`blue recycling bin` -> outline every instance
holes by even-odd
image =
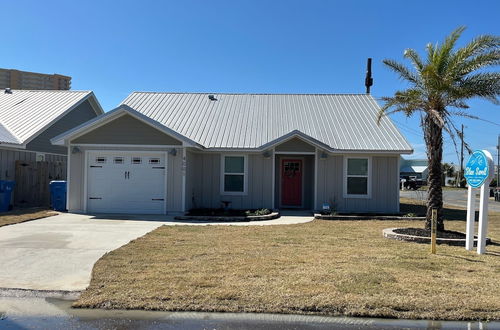
[[[15,181],[0,180],[0,212],[5,212],[9,211],[11,203],[12,197],[12,193],[15,185]]]
[[[67,210],[66,207],[67,182],[62,180],[58,180],[56,181],[51,181],[49,185],[50,186],[51,202],[52,209],[63,212]]]

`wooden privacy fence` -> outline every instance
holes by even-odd
[[[65,180],[66,178],[65,171],[66,163],[59,161],[50,162],[46,161],[25,161],[17,160],[15,166],[15,177],[16,185],[14,191],[14,205],[18,207],[49,206],[50,204],[50,198],[49,183],[53,180]]]

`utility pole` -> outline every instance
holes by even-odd
[[[461,148],[460,165],[459,180],[457,187],[460,187],[461,185],[463,173],[463,165],[464,155],[463,157],[464,149],[464,126],[462,123],[461,128]]]
[[[372,71],[372,58],[368,58],[367,63],[367,68],[365,82],[366,90],[366,94],[370,94],[370,88],[373,84]]]

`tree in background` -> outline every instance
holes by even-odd
[[[448,163],[443,163],[442,166],[442,173],[443,171],[442,180],[442,186],[446,186],[446,177],[454,177],[456,173],[455,174],[455,170],[454,166]],[[454,181],[456,182],[456,178]]]

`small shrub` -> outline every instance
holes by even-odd
[[[245,215],[248,216],[258,216],[271,214],[271,211],[269,209],[263,208],[264,209],[250,210],[245,211]]]
[[[417,214],[415,213],[409,212],[411,213],[408,213],[402,216],[405,217],[417,217]]]

